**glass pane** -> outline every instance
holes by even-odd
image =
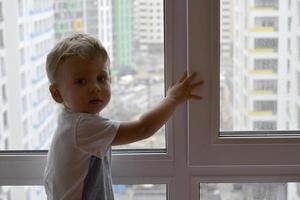
[[[167,192],[166,185],[160,185],[146,184],[144,185],[130,185],[132,186],[124,185],[118,185],[114,186],[114,190],[115,198],[117,200],[167,200]]]
[[[145,184],[143,185],[114,185],[114,194],[116,200],[167,200],[167,193],[165,184]],[[46,196],[45,191],[43,186],[0,186],[0,199],[3,200],[46,200]]]
[[[98,38],[103,44],[109,53],[111,62],[110,66],[112,75],[112,98],[108,107],[100,115],[117,120],[129,120],[134,119],[161,100],[164,96],[164,15],[163,0],[139,0],[131,1],[117,0],[113,1],[101,0],[62,0],[58,1],[40,0],[29,0],[7,1],[0,0],[0,150],[29,150],[48,149],[53,134],[55,130],[58,110],[58,106],[52,99],[48,91],[48,82],[45,71],[45,62],[47,54],[54,45],[58,41],[74,32],[86,32]],[[150,139],[122,147],[134,149],[166,149],[164,126],[157,134]]]
[[[300,183],[200,183],[200,194],[199,199],[202,200],[300,200]]]
[[[260,134],[265,136],[266,130],[269,133],[277,134],[281,131],[291,131],[283,133],[287,135],[300,128],[300,105],[299,101],[300,89],[300,36],[299,32],[300,18],[300,2],[296,0],[248,0],[242,1],[220,0],[220,115],[220,129],[224,135],[227,131],[256,131],[257,137]]]
[[[22,200],[46,200],[46,194],[43,186],[0,186],[0,199],[3,200],[17,200],[15,199]]]

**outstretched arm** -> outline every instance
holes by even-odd
[[[112,144],[113,145],[120,145],[132,143],[141,140],[145,139],[151,136],[160,128],[164,125],[174,112],[176,107],[183,102],[189,99],[202,99],[202,96],[193,95],[192,92],[195,88],[203,83],[203,81],[192,83],[192,80],[196,77],[196,73],[189,76],[186,74],[172,87],[168,91],[166,97],[155,107],[141,116],[138,120],[126,122],[122,122],[120,126],[117,134]]]

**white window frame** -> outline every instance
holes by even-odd
[[[189,13],[189,23],[194,25],[188,27],[188,36],[189,40],[188,49],[189,54],[188,60],[191,71],[196,71],[201,75],[205,82],[205,86],[202,91],[204,95],[204,99],[200,104],[196,102],[190,102],[188,111],[189,143],[189,164],[192,166],[213,166],[217,167],[226,166],[239,166],[239,168],[246,168],[256,174],[258,169],[252,170],[250,166],[272,166],[267,170],[269,174],[276,175],[278,171],[274,169],[280,166],[280,169],[285,168],[285,172],[291,174],[292,172],[290,166],[299,166],[300,161],[294,154],[300,151],[299,136],[289,137],[280,136],[276,137],[254,138],[249,137],[236,139],[232,137],[219,137],[219,79],[219,35],[218,31],[219,27],[219,21],[218,17],[219,5],[218,0],[202,1],[191,0],[188,7]],[[290,135],[297,132],[289,131]],[[232,174],[238,171],[233,169]],[[201,40],[196,38],[206,38]],[[295,173],[300,171],[296,169]],[[255,131],[250,132],[255,134]]]
[[[199,200],[199,182],[257,182],[300,181],[300,160],[296,154],[300,151],[299,138],[264,138],[224,139],[218,137],[219,117],[219,21],[219,0],[165,0],[165,17],[166,21],[165,30],[166,89],[186,71],[198,73],[200,78],[205,81],[205,85],[198,91],[204,98],[201,102],[192,101],[179,107],[166,125],[167,141],[167,154],[113,155],[113,179],[115,184],[139,184],[148,183],[167,184],[168,200],[179,200],[186,199]],[[12,152],[6,152],[0,156],[0,185],[41,185],[47,156],[45,152],[16,154]]]
[[[201,104],[194,102],[189,102],[188,115],[188,161],[187,165],[190,166],[191,177],[191,189],[192,199],[199,199],[199,183],[214,182],[218,183],[247,182],[300,182],[300,160],[297,155],[300,150],[300,139],[294,134],[299,134],[299,131],[289,131],[290,137],[283,137],[282,135],[277,137],[253,138],[249,137],[247,138],[219,137],[219,87],[220,83],[219,70],[219,0],[208,0],[204,1],[190,0],[188,7],[188,53],[188,65],[191,71],[196,71],[201,75],[205,82],[202,92],[204,99]]]

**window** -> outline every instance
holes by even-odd
[[[48,93],[48,85],[44,67],[47,54],[54,45],[58,41],[74,32],[80,32],[84,30],[83,23],[85,23],[86,31],[98,38],[109,51],[113,79],[112,90],[114,94],[109,106],[102,114],[120,121],[136,117],[145,110],[150,108],[163,98],[165,87],[164,28],[164,0],[155,0],[148,9],[154,9],[158,11],[153,14],[155,20],[147,20],[147,25],[140,25],[139,17],[144,15],[149,17],[149,13],[143,13],[139,5],[135,6],[129,1],[125,3],[121,1],[114,3],[110,2],[107,6],[99,8],[94,6],[98,1],[76,1],[69,3],[63,1],[53,2],[50,6],[48,1],[34,1],[32,5],[28,1],[18,0],[18,6],[26,13],[28,9],[32,11],[30,16],[13,16],[23,22],[29,23],[33,28],[33,32],[23,31],[23,24],[19,24],[17,20],[12,22],[11,30],[7,29],[7,37],[5,41],[11,40],[15,42],[12,46],[18,47],[21,51],[6,50],[9,66],[14,66],[12,70],[7,76],[8,84],[6,84],[8,91],[15,90],[14,94],[8,93],[7,99],[22,99],[21,93],[30,94],[34,98],[29,101],[32,106],[27,109],[32,117],[36,119],[34,123],[28,124],[37,132],[32,134],[40,135],[42,130],[52,120],[46,120],[46,117],[36,117],[40,113],[44,113],[43,108],[49,110],[48,114],[55,118],[57,113],[54,102]],[[163,127],[156,136],[145,141],[122,147],[134,149],[156,149],[166,152],[166,140],[165,127]],[[17,106],[12,118],[14,124],[21,124],[22,106]],[[8,8],[6,14],[11,20],[14,9],[13,4],[7,3],[3,4]],[[11,32],[17,32],[27,39],[24,43],[19,42],[20,35],[16,38]],[[21,87],[13,86],[13,81],[15,74],[20,74],[18,81]],[[15,55],[19,55],[19,63],[24,66],[21,71],[19,65],[12,59]],[[22,145],[13,145],[9,150],[23,149]],[[30,69],[26,67],[27,56],[31,57]],[[34,141],[29,149],[35,150],[38,141]],[[153,21],[161,23],[157,25],[148,26]],[[60,24],[64,24],[63,29],[56,29]],[[145,34],[145,40],[137,36]],[[39,16],[41,12],[45,13],[46,17]],[[54,22],[54,27],[48,25],[49,22]],[[98,31],[99,23],[103,31]],[[54,32],[55,38],[48,30]],[[155,37],[148,32],[154,32]],[[25,101],[16,102],[20,104]],[[5,150],[0,146],[0,150]],[[31,82],[27,81],[30,77]],[[32,91],[26,90],[28,88]]]
[[[7,130],[9,126],[8,123],[8,113],[9,112],[5,111],[3,113],[3,124],[4,130]]]
[[[23,65],[25,64],[25,52],[24,48],[21,48],[20,51],[20,64]]]
[[[289,200],[293,199],[298,200],[299,198],[298,193],[299,187],[299,183],[294,183],[289,183],[200,183],[199,188],[200,186],[200,193],[199,200],[218,199],[226,198],[228,196],[233,199],[261,199],[284,200]]]
[[[167,200],[167,190],[166,185],[160,184],[137,184],[135,185],[114,185],[113,187],[115,195],[115,200],[142,200],[140,199],[147,200],[152,200],[150,199],[159,200]],[[19,196],[19,200],[35,200],[46,199],[46,195],[43,186],[3,186],[1,191],[1,196],[4,200],[8,200],[10,199],[15,200],[11,196],[15,197],[17,193],[18,194],[24,194],[24,196],[20,197]]]
[[[27,106],[27,98],[25,95],[22,99],[22,112],[25,113],[26,113],[28,109]]]
[[[189,6],[188,47],[188,60],[190,64],[191,71],[197,71],[202,74],[207,84],[202,92],[210,98],[200,104],[189,102],[188,125],[189,129],[188,146],[188,162],[192,169],[193,176],[192,180],[195,185],[192,190],[199,193],[191,195],[193,199],[219,199],[231,194],[230,199],[236,198],[240,199],[245,197],[238,197],[238,188],[246,189],[241,183],[258,183],[256,188],[267,188],[271,189],[277,188],[279,182],[284,183],[282,189],[278,189],[279,193],[276,198],[287,199],[292,196],[287,195],[285,184],[289,182],[298,182],[299,171],[290,166],[299,166],[300,163],[292,151],[300,151],[297,111],[296,106],[299,100],[296,95],[298,88],[298,54],[289,55],[287,40],[291,40],[291,52],[297,52],[298,44],[296,31],[298,12],[294,9],[291,15],[291,32],[294,36],[282,35],[262,29],[261,32],[251,32],[245,25],[255,22],[255,17],[278,17],[278,22],[282,20],[288,22],[288,16],[283,13],[288,12],[288,6],[284,6],[282,1],[268,1],[259,0],[251,1],[238,1],[232,4],[233,19],[231,23],[232,43],[232,56],[222,63],[222,52],[219,53],[220,39],[221,33],[218,33],[222,19],[217,15],[210,13],[218,9],[219,3],[227,0],[221,0],[217,2],[210,1],[205,9],[201,10],[205,3],[190,2]],[[277,86],[277,94],[261,92],[261,94],[253,93],[253,88],[276,91]],[[286,86],[287,80],[290,80],[291,95],[287,95]],[[278,23],[278,31],[286,30],[286,23],[282,26]],[[266,191],[261,190],[262,198],[267,198]],[[296,8],[297,3],[291,0],[291,8]],[[290,59],[290,72],[287,74],[287,63]],[[247,190],[244,194],[251,198],[251,191]],[[246,37],[248,41],[248,50],[244,46]],[[206,40],[196,39],[204,35]],[[245,55],[248,59],[248,67],[245,62]],[[244,83],[245,78],[249,80],[248,85]],[[223,129],[224,124],[230,126]],[[227,95],[223,95],[225,90],[226,87]],[[299,198],[297,193],[295,199]],[[235,187],[234,183],[239,183]]]
[[[3,19],[3,15],[2,12],[3,14],[2,6],[2,2],[0,2],[0,21],[4,20]]]
[[[256,58],[254,61],[254,69],[257,70],[271,70],[273,73],[277,73],[278,69],[278,60],[276,59],[268,59]]]
[[[296,19],[297,21],[299,27],[300,25],[300,2],[297,2],[297,12],[298,14]]]
[[[6,85],[4,83],[2,86],[2,102],[5,103],[6,103],[7,99]]]
[[[278,18],[274,17],[255,17],[255,26],[258,27],[270,27],[274,29],[274,31],[277,31],[278,29]]]
[[[25,25],[21,24],[19,26],[19,37],[20,41],[23,41],[24,39],[24,26]]]
[[[287,197],[286,188],[290,187],[289,192],[296,196],[295,192],[299,178],[300,162],[297,155],[300,151],[299,142],[298,122],[296,105],[298,105],[297,86],[297,54],[286,55],[288,37],[291,37],[291,48],[297,48],[297,30],[292,34],[280,34],[272,32],[252,33],[249,29],[256,15],[271,16],[276,13],[280,21],[286,21],[286,12],[294,18],[298,13],[287,11],[288,6],[279,6],[278,1],[238,1],[234,4],[228,0],[224,0],[234,16],[229,24],[232,36],[229,41],[230,53],[223,57],[219,52],[220,40],[220,1],[202,0],[165,0],[164,47],[164,80],[166,88],[179,78],[184,71],[198,72],[200,79],[204,79],[205,85],[196,92],[205,98],[200,102],[192,101],[179,107],[165,128],[166,140],[164,151],[150,149],[135,151],[129,149],[116,151],[112,158],[113,165],[113,181],[120,186],[115,189],[121,192],[125,185],[132,185],[133,189],[139,185],[144,185],[143,192],[148,192],[149,184],[162,186],[164,195],[165,187],[167,199],[174,200],[190,199],[195,200],[207,196],[217,199],[223,195],[233,194],[238,198],[243,198],[238,191],[246,191],[249,198],[257,194],[257,189],[263,188],[259,197],[266,198],[274,193],[279,197]],[[40,185],[47,152],[42,151],[26,152],[12,155],[6,150],[6,156],[1,156],[0,175],[0,184],[8,186],[27,185]],[[39,117],[28,117],[29,136],[40,141],[25,141],[30,148],[31,143],[42,145],[36,149],[43,149],[54,128],[55,118],[48,118],[52,126],[38,127],[42,131],[34,137],[31,133],[33,124],[45,122],[45,116],[50,116],[51,108],[45,107],[46,113],[38,112],[45,104],[41,103],[34,110]],[[133,62],[144,63],[149,49],[147,42],[154,41],[155,35],[151,40],[149,35],[145,33],[144,43],[140,47],[141,55],[132,59],[116,59],[116,55],[131,55],[132,51],[123,52],[124,44],[117,45],[108,41],[105,45],[111,47],[114,62],[123,67]],[[258,80],[277,80],[277,95],[253,94],[254,82]],[[122,79],[116,81],[126,84],[132,80],[127,70],[122,70]],[[275,88],[276,83],[262,82],[263,86],[255,85],[260,90]],[[125,30],[121,41],[130,42],[133,32]],[[286,80],[291,80],[291,96],[286,95]],[[149,68],[153,82],[160,82],[160,77],[154,77],[156,70]],[[46,81],[40,81],[34,86],[42,90],[46,88]],[[288,57],[290,61],[290,72],[293,76],[281,76],[286,73]],[[15,32],[11,31],[8,35],[12,45],[18,46],[12,38]],[[277,115],[263,115],[265,110],[273,110]],[[149,66],[162,62],[149,58]],[[276,60],[276,62],[263,61],[259,64],[254,62],[261,59]],[[1,143],[8,147],[12,144],[5,138]],[[7,67],[12,65],[16,60],[6,60]],[[295,20],[291,20],[291,31],[295,30]],[[10,127],[22,134],[22,127]],[[33,98],[28,98],[29,106],[37,94],[33,92]],[[35,59],[32,63],[39,65],[42,59]],[[290,106],[291,119],[286,112],[288,105]],[[4,14],[10,10],[4,2]],[[153,45],[154,51],[159,51],[161,46]],[[25,189],[24,196],[35,190]],[[291,1],[291,8],[296,8],[296,1]],[[248,48],[244,48],[246,36],[248,41]],[[138,91],[148,91],[144,88],[134,88]],[[278,31],[281,25],[286,26],[286,23],[278,23]],[[10,67],[7,74],[14,73]],[[151,190],[150,194],[154,194],[158,190]],[[253,116],[254,107],[258,112]],[[120,25],[120,30],[127,28]],[[284,3],[289,1],[281,1],[280,5]],[[64,4],[61,8],[69,7]],[[271,68],[275,73],[270,73]],[[138,39],[142,35],[136,35]],[[118,52],[114,52],[118,46]],[[51,109],[55,113],[56,108]]]
[[[26,75],[24,71],[22,74],[21,72],[21,78],[20,76],[21,82],[21,88],[24,89],[26,88]]]
[[[298,118],[297,123],[297,128],[300,129],[300,108],[298,105],[297,107],[297,120]]]
[[[6,73],[6,71],[4,63],[4,58],[2,57],[0,57],[0,67],[1,77],[5,77]]]
[[[254,44],[255,48],[260,49],[271,49],[275,51],[276,52],[277,52],[278,46],[278,41],[277,39],[261,38],[256,38]]]
[[[165,54],[165,49],[171,49],[171,41],[182,36],[177,36],[171,31],[172,17],[168,16],[169,26],[165,25],[166,16],[165,12],[166,4],[163,0],[154,0],[149,9],[154,10],[151,14],[152,19],[147,18],[146,23],[140,26],[139,16],[145,15],[139,6],[133,7],[133,1],[106,1],[107,4],[99,9],[96,0],[64,2],[54,2],[47,0],[18,0],[17,2],[3,1],[4,19],[9,19],[10,25],[8,29],[4,29],[3,42],[9,41],[9,47],[15,47],[5,49],[4,56],[7,66],[15,66],[8,68],[5,78],[1,84],[6,84],[6,90],[2,90],[1,97],[7,99],[8,104],[2,109],[0,119],[5,131],[0,140],[0,149],[3,153],[12,152],[22,152],[29,155],[24,149],[38,155],[23,160],[33,166],[42,166],[37,168],[42,171],[46,155],[55,127],[58,108],[50,98],[48,91],[48,84],[44,67],[46,55],[56,42],[62,38],[67,36],[73,31],[85,31],[99,38],[103,44],[109,51],[113,81],[112,89],[116,97],[111,100],[111,106],[102,114],[118,120],[127,120],[131,118],[135,118],[145,110],[156,104],[163,98],[166,87],[170,85],[174,75],[170,64],[166,65],[166,60],[173,61],[173,56]],[[125,151],[118,148],[118,155],[114,156],[117,161],[128,162],[125,158],[138,156],[140,160],[155,159],[170,162],[172,140],[166,141],[166,127],[163,127],[156,135],[148,140],[139,142],[126,147],[127,154],[123,155]],[[170,186],[171,178],[164,179],[161,174],[159,179],[155,178],[157,170],[147,179],[135,178],[125,182],[121,180],[117,181],[125,185],[136,185],[131,188],[138,190],[133,198],[138,199],[144,196],[158,195],[160,199],[167,199],[167,190]],[[37,191],[27,186],[28,183],[20,183],[25,187],[22,189],[11,186],[8,180],[17,173],[13,173],[7,179],[3,177],[4,173],[0,173],[1,184],[7,187],[0,187],[0,195],[12,196],[21,191],[22,197],[29,199]],[[35,179],[30,172],[27,179],[14,179],[22,182],[28,180],[34,185],[42,185],[41,178]],[[167,13],[173,15],[172,4],[168,2]],[[126,194],[118,193],[120,198],[128,198],[122,195],[134,194],[125,188]],[[134,177],[138,169],[127,173]],[[114,175],[124,170],[116,169]],[[120,187],[115,190],[123,191],[125,187]],[[175,6],[181,9],[184,3]],[[139,35],[145,35],[145,39],[141,39]],[[169,36],[164,37],[167,29]],[[101,24],[102,32],[97,28]],[[168,131],[173,130],[169,124]],[[27,31],[27,27],[31,27],[31,31]],[[164,170],[164,175],[170,170]],[[185,61],[179,61],[182,65]],[[32,160],[36,158],[38,163]],[[119,166],[127,166],[126,163]],[[150,1],[140,0],[147,3]],[[180,27],[185,26],[182,22]],[[21,44],[20,39],[24,39]],[[168,169],[172,166],[168,164]],[[24,159],[21,155],[19,158]],[[31,171],[36,174],[41,174]]]
[[[24,7],[24,0],[18,0],[18,10],[19,16],[23,16],[24,10],[23,11]]]
[[[258,111],[265,112],[271,112],[271,114],[277,114],[277,102],[275,101],[255,101],[253,106],[253,110],[256,112],[256,111],[260,112]]]
[[[277,80],[257,80],[255,81],[254,82],[254,90],[263,91],[271,91],[272,94],[276,94],[277,92]]]
[[[297,72],[297,93],[299,97],[300,95],[300,72]]]
[[[3,40],[4,42],[3,37],[3,30],[0,30],[0,48],[3,48],[4,47],[4,43]]]
[[[298,57],[297,58],[299,62],[300,60],[300,37],[297,37],[297,55]]]
[[[255,121],[254,124],[254,130],[277,130],[277,125],[276,121]]]
[[[28,120],[24,120],[23,123],[23,133],[25,137],[28,133]]]

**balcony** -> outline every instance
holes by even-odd
[[[251,53],[255,54],[264,53],[275,53],[278,51],[274,48],[256,48],[254,49],[248,49],[248,52]]]
[[[252,5],[254,6],[250,6],[249,9],[251,11],[264,11],[262,12],[267,11],[277,11],[278,9],[278,7],[274,5],[275,6],[258,6]]]
[[[252,92],[251,90],[251,95],[270,95],[277,94],[272,90],[253,90]]]
[[[269,116],[273,116],[273,112],[270,110],[267,110],[263,111],[253,111],[248,113],[248,116],[253,117],[259,117],[264,116],[262,117]]]
[[[268,75],[277,74],[272,70],[267,70],[263,69],[265,70],[249,70],[248,74],[249,73],[251,75]]]
[[[275,32],[276,30],[276,28],[271,26],[269,27],[258,26],[256,27],[250,28],[250,32],[261,33],[268,33]]]

